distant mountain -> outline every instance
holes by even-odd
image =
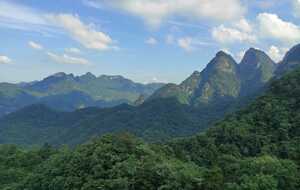
[[[111,76],[103,75],[99,77],[94,76],[92,73],[87,73],[81,76],[74,76],[73,74],[57,73],[40,81],[36,81],[27,83],[14,84],[4,83],[0,83],[0,116],[9,113],[25,106],[38,103],[47,105],[52,108],[64,111],[72,111],[76,109],[92,106],[105,107],[109,107],[121,104],[122,103],[133,103],[142,95],[149,96],[157,89],[164,85],[163,83],[144,84],[136,83],[121,76]]]
[[[223,52],[218,52],[214,58],[209,63],[205,69],[201,72],[196,71],[188,78],[179,85],[169,84],[156,91],[149,99],[172,97],[176,98],[182,103],[198,107],[205,107],[210,106],[216,107],[220,106],[223,107],[232,104],[243,97],[251,96],[260,90],[274,75],[277,66],[268,55],[261,51],[253,48],[251,48],[246,53],[240,64],[237,64],[235,60],[230,55]]]

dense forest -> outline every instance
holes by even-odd
[[[109,190],[176,190],[283,190],[300,190],[300,110],[300,70],[296,70],[278,80],[272,82],[266,93],[245,109],[224,119],[207,131],[191,138],[179,139],[163,144],[149,144],[129,134],[109,135],[94,139],[87,143],[74,148],[62,147],[58,149],[52,148],[46,144],[40,149],[24,150],[11,145],[1,145],[0,150],[0,189],[9,190],[90,190],[98,189]]]

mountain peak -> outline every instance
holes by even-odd
[[[90,72],[88,72],[85,74],[80,76],[80,79],[92,79],[90,80],[95,79],[98,78]]]
[[[224,51],[222,50],[218,52],[217,52],[215,57],[221,57],[226,56],[227,58],[227,56],[231,57],[231,55],[230,55]]]
[[[292,71],[294,69],[299,67],[300,63],[300,44],[296,45],[288,51],[284,57],[282,62],[280,63],[276,72],[276,75],[279,77],[283,75],[284,73]]]
[[[252,48],[251,48],[247,50],[241,62],[241,65],[248,64],[246,65],[251,65],[260,66],[260,64],[265,63],[275,65],[275,62],[264,52],[258,49]]]
[[[204,68],[204,72],[215,70],[220,70],[232,72],[235,68],[237,65],[236,61],[234,60],[232,56],[223,51],[219,51],[216,55],[208,64],[206,68],[205,70]]]
[[[300,44],[299,44],[297,45],[296,45],[291,49],[288,51],[283,60],[284,63],[291,62],[298,62],[299,64],[300,60]]]

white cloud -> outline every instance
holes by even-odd
[[[181,38],[177,40],[178,46],[185,50],[185,51],[189,51],[187,52],[194,50],[193,43],[193,39],[190,37],[183,37],[185,38]]]
[[[276,46],[271,46],[267,52],[270,57],[275,61],[277,62],[281,61],[288,50],[288,48],[280,48]]]
[[[11,59],[6,56],[0,55],[0,64],[9,64],[13,61]]]
[[[242,60],[246,52],[244,50],[239,52],[235,55],[235,57],[239,63],[241,60]]]
[[[58,63],[65,64],[72,64],[87,65],[91,63],[87,60],[83,58],[75,57],[65,54],[61,55],[55,54],[51,52],[47,52],[47,55],[54,61]]]
[[[111,48],[110,46],[113,42],[110,36],[104,33],[105,32],[97,31],[93,26],[93,24],[87,25],[82,22],[79,18],[78,16],[74,16],[69,14],[60,14],[56,15],[50,15],[47,17],[55,23],[64,28],[72,37],[74,39],[80,43],[85,47],[89,49],[103,50],[107,50]]]
[[[29,41],[28,44],[31,48],[38,50],[42,50],[43,48],[43,46],[42,45],[32,41]]]
[[[225,25],[221,25],[212,29],[212,35],[213,39],[220,43],[226,44],[227,43],[243,42],[247,42],[252,43],[256,41],[256,36],[250,33],[238,30],[239,29],[228,27],[223,26]]]
[[[197,49],[201,46],[211,46],[216,44],[214,44],[209,42],[201,41],[199,38],[187,36],[186,37],[182,37],[177,39],[177,45],[181,48],[188,52],[189,52],[193,51]]]
[[[20,4],[13,3],[13,1],[2,0],[1,2],[0,0],[0,27],[2,27],[20,30],[31,31],[42,33],[44,34],[52,32],[57,29],[52,24],[47,21],[47,19],[44,14],[40,11]]]
[[[81,53],[81,50],[77,48],[67,48],[66,47],[65,52],[70,53],[77,54]]]
[[[93,5],[97,4],[97,6],[102,7],[104,5],[119,9],[140,17],[145,20],[147,24],[151,26],[156,27],[160,25],[163,21],[170,17],[175,15],[187,18],[198,19],[209,19],[221,21],[235,20],[243,15],[245,11],[245,9],[242,5],[240,0],[179,0],[121,0],[89,0],[89,2],[93,2]]]
[[[151,37],[149,38],[144,42],[147,44],[152,45],[156,45],[158,42],[155,38]]]
[[[285,43],[295,43],[300,41],[300,27],[290,22],[285,21],[281,19],[275,14],[266,13],[262,13],[257,16],[257,18],[259,25],[259,29],[262,36],[262,37],[267,38],[273,38]]]
[[[116,47],[112,48],[110,46],[113,42],[109,35],[95,29],[95,24],[86,24],[82,22],[78,16],[74,16],[69,14],[48,14],[39,10],[23,5],[19,3],[13,3],[12,1],[4,0],[0,0],[0,27],[10,28],[19,30],[23,30],[37,32],[48,35],[59,34],[64,34],[66,33],[85,47],[91,49],[103,50],[110,49],[116,49]]]
[[[102,9],[103,8],[101,4],[96,2],[97,1],[89,0],[84,0],[82,1],[84,5],[98,9]]]
[[[294,15],[297,17],[300,17],[300,0],[293,0],[294,11]]]
[[[244,32],[251,33],[253,29],[250,23],[244,18],[238,21],[239,22],[234,23],[234,26],[238,29]]]

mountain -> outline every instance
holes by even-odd
[[[230,104],[235,101],[240,97],[249,96],[256,93],[261,88],[273,77],[277,66],[268,56],[268,55],[261,51],[253,48],[250,48],[245,54],[240,64],[237,64],[235,60],[229,55],[224,52],[218,52],[213,60],[210,61],[205,69],[201,72],[196,71],[188,78],[179,85],[169,84],[156,91],[150,98],[151,99],[166,97],[176,97],[181,103],[197,106],[203,106],[221,104]]]
[[[201,73],[196,71],[188,78],[179,85],[170,84],[162,88],[154,93],[150,98],[151,99],[159,98],[164,97],[175,97],[182,103],[192,105],[200,105],[233,98],[238,96],[240,86],[238,77],[238,65],[231,56],[222,51],[217,53],[215,57],[207,66]]]
[[[11,112],[28,105],[35,104],[44,104],[54,109],[65,111],[72,111],[81,108],[92,106],[105,107],[109,107],[121,104],[122,103],[134,103],[138,98],[141,95],[149,96],[157,89],[164,85],[161,83],[145,84],[136,83],[121,76],[110,76],[104,75],[97,77],[91,73],[87,73],[81,76],[74,76],[73,74],[57,73],[40,81],[36,81],[27,83],[14,84],[4,83],[0,83],[0,116]]]
[[[42,148],[25,151],[14,146],[4,145],[0,146],[0,188],[18,190],[24,189],[33,190],[47,190],[62,189],[66,190],[79,189],[104,189],[108,190],[123,189],[134,190],[138,189],[193,190],[197,189],[202,190],[299,190],[300,186],[300,122],[300,70],[298,69],[282,76],[279,80],[272,80],[263,94],[250,105],[219,122],[205,132],[190,138],[179,139],[162,144],[152,144],[146,143],[128,134],[108,135],[94,139],[73,149],[63,147],[59,149],[52,148],[46,144]],[[159,110],[157,106],[154,110]]]
[[[129,132],[148,141],[165,141],[172,138],[179,137],[190,136],[197,132],[204,130],[208,126],[210,121],[217,119],[215,115],[209,115],[194,108],[189,106],[180,104],[176,99],[157,99],[138,106],[131,106],[127,104],[123,104],[112,108],[88,108],[82,109],[72,112],[58,112],[42,104],[32,105],[19,110],[0,119],[0,143],[9,144],[17,144],[27,146],[41,145],[47,142],[53,145],[61,145],[63,144],[74,145],[82,143],[94,136],[99,136],[109,133]]]
[[[284,73],[292,71],[292,70],[300,65],[300,43],[289,50],[279,65],[278,69],[277,69],[276,73],[279,77],[283,75]]]
[[[241,83],[240,97],[241,96],[247,96],[251,95],[256,92],[266,84],[274,75],[277,65],[274,61],[269,58],[267,54],[262,51],[257,49],[251,48],[245,54],[240,64],[239,65],[239,72]]]

